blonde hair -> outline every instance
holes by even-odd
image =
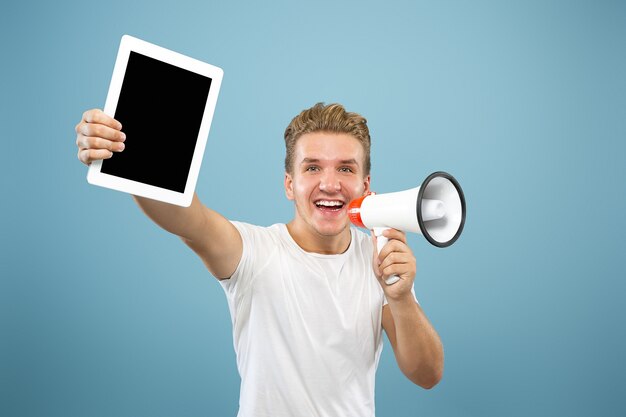
[[[294,117],[286,129],[284,135],[286,151],[285,162],[285,170],[289,173],[293,173],[293,161],[296,142],[304,134],[316,132],[341,133],[350,134],[360,142],[363,147],[365,156],[364,167],[364,174],[369,175],[371,167],[370,155],[371,141],[366,119],[362,116],[356,113],[346,112],[345,108],[340,104],[335,103],[327,105],[321,102],[308,109],[303,110],[300,114]]]

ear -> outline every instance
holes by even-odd
[[[293,179],[291,175],[289,173],[285,172],[284,184],[286,197],[290,200],[294,200],[293,185]]]
[[[364,195],[370,192],[370,187],[371,179],[370,175],[367,175],[364,179]]]

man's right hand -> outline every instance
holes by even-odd
[[[78,148],[78,159],[86,165],[90,165],[93,161],[112,158],[114,152],[121,152],[124,148],[125,134],[121,131],[122,127],[121,123],[113,118],[107,115],[101,109],[91,109],[84,113],[80,122],[76,125],[75,130],[77,134],[76,144]]]

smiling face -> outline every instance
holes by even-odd
[[[341,247],[345,242],[349,243],[350,236],[347,212],[349,202],[369,191],[370,177],[365,174],[364,165],[365,158],[363,147],[359,141],[350,134],[319,132],[305,134],[298,138],[295,148],[292,172],[285,173],[285,189],[287,197],[295,202],[296,211],[294,220],[288,225],[293,237],[304,249],[315,251],[320,244],[326,248]],[[333,249],[321,249],[320,251],[333,251]]]

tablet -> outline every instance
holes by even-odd
[[[121,122],[126,138],[124,151],[114,154],[112,158],[93,162],[88,169],[87,181],[92,184],[185,207],[191,204],[214,112],[224,70],[215,66],[125,34],[121,40],[105,104],[103,111]]]

